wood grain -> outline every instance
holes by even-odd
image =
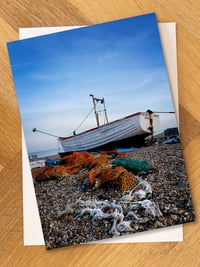
[[[198,219],[199,214],[200,170],[200,79],[199,73],[200,57],[200,44],[199,39],[200,17],[199,0],[185,1],[161,0],[157,1],[107,0],[60,0],[56,1],[52,0],[0,0],[0,111],[0,217],[0,266],[134,266],[200,266],[199,252],[200,248],[200,232]],[[163,243],[82,245],[50,251],[46,251],[43,246],[23,247],[22,186],[21,149],[21,125],[8,57],[6,43],[10,41],[18,39],[18,27],[76,25],[92,24],[142,14],[156,11],[158,22],[168,22],[172,21],[177,23],[178,69],[178,74],[180,106],[180,122],[184,152],[191,190],[197,218],[196,222],[184,225],[184,242]]]

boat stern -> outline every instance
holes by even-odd
[[[140,115],[140,125],[142,129],[148,133],[152,134],[154,132],[158,131],[159,125],[159,115],[149,111],[147,112],[142,112]]]

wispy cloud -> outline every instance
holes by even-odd
[[[108,53],[103,53],[100,55],[98,55],[97,62],[101,62],[109,60],[114,58],[118,56],[118,53],[116,52],[106,52]]]
[[[44,73],[33,73],[29,75],[29,78],[36,80],[43,81],[54,81],[59,79],[59,75],[55,73],[54,74]]]

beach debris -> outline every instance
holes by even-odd
[[[114,153],[114,151],[109,151],[108,154],[105,152],[101,152],[97,155],[86,152],[75,152],[71,155],[66,156],[61,159],[61,163],[68,168],[67,171],[69,174],[73,174],[78,173],[84,168],[89,169],[84,174],[79,176],[78,180],[82,182],[83,181],[81,189],[82,191],[86,190],[86,181],[88,186],[89,186],[95,190],[101,186],[101,185],[109,183],[116,184],[119,186],[121,191],[123,192],[131,186],[136,183],[136,179],[134,178],[133,174],[129,173],[126,169],[120,166],[113,167],[111,163],[108,155],[113,154],[118,156],[122,156],[122,153]],[[85,180],[87,177],[89,180]]]
[[[149,215],[153,217],[158,217],[162,216],[162,213],[159,208],[158,204],[157,204],[154,202],[150,200],[146,199],[145,200],[139,201],[138,200],[138,204],[142,206],[145,210],[145,214],[148,216]]]
[[[123,196],[122,196],[120,200],[123,201],[127,201],[138,200],[136,201],[142,200],[148,198],[150,198],[152,195],[152,188],[150,183],[144,180],[137,176],[135,176],[135,178],[137,181],[137,183],[130,187],[125,191]]]
[[[127,217],[132,219],[131,221],[135,223],[144,224],[150,221],[150,218],[148,217],[138,217],[134,211],[129,211],[127,215]],[[137,208],[140,209],[140,206]]]
[[[109,203],[108,201],[99,201],[95,200],[91,201],[82,201],[78,203],[80,204],[81,202],[81,209],[79,209],[79,214],[75,217],[82,217],[83,219],[84,215],[90,214],[89,215],[94,226],[95,225],[99,225],[95,223],[98,221],[110,221],[111,224],[112,222],[112,225],[109,230],[109,234],[113,235],[111,236],[116,236],[120,235],[120,234],[116,228],[118,224],[124,220],[123,207],[119,204],[117,204],[113,202]]]
[[[80,192],[85,192],[88,184],[89,183],[89,179],[88,178],[84,179],[84,180],[80,187]]]
[[[69,175],[68,170],[69,169],[64,166],[55,166],[55,167],[47,169],[45,172],[46,177],[50,179],[51,178],[63,178],[68,176]]]
[[[70,174],[75,174],[79,172],[84,168],[88,168],[92,163],[95,157],[95,155],[91,153],[87,152],[73,152],[72,154],[65,156],[62,159],[61,157],[60,164],[61,164],[68,167],[68,170]]]
[[[49,167],[60,165],[60,160],[58,159],[46,159],[45,161],[45,165]]]
[[[132,232],[136,230],[134,229],[136,228],[132,227],[133,221],[129,220],[131,221],[124,221],[120,222],[117,226],[117,231],[120,232]]]
[[[107,183],[118,185],[121,191],[123,192],[127,190],[130,187],[137,183],[137,181],[133,175],[134,174],[129,173],[127,170],[120,166],[113,168],[113,167],[109,165],[107,166],[96,168],[92,170],[88,173],[88,176],[91,184],[94,185],[93,189],[95,190],[104,184],[109,184]]]
[[[45,167],[35,168],[31,170],[33,179],[36,181],[40,181],[47,180],[49,179],[45,176],[45,171],[49,168],[47,167],[43,166]]]
[[[141,178],[137,176],[137,178],[139,182],[139,184],[138,184],[141,188],[137,190],[134,191],[134,196],[136,200],[143,200],[143,199],[151,197],[152,193],[152,188],[150,183],[146,181],[141,179]]]
[[[72,205],[67,205],[64,211],[58,213],[56,217],[58,219],[64,216],[68,216],[73,214],[74,210],[74,208],[72,208]]]
[[[124,156],[124,154],[118,152],[110,151],[107,153],[103,151],[98,154],[94,154],[86,152],[75,152],[70,155],[63,157],[60,161],[61,166],[51,166],[32,173],[36,181],[44,181],[52,179],[63,178],[75,174],[80,174],[76,177],[81,183],[80,192],[85,192],[88,186],[94,190],[98,189],[101,185],[106,184],[114,184],[118,186],[122,192],[126,191],[130,187],[138,183],[133,174],[129,172],[122,166],[113,166],[113,163],[111,163],[110,158]],[[124,160],[128,158],[123,157]]]
[[[41,159],[41,160],[36,158],[36,161],[35,159],[30,161],[30,165],[31,171],[33,169],[40,168],[45,166],[45,160]]]
[[[124,153],[116,150],[112,150],[108,151],[103,151],[99,152],[102,154],[106,154],[106,156],[110,159],[115,159],[127,157],[127,154]]]
[[[115,166],[121,166],[136,173],[150,169],[151,167],[148,161],[135,160],[130,158],[125,157],[127,158],[121,158],[112,160],[112,165]]]
[[[134,196],[133,197],[137,200],[141,200],[145,199],[147,194],[145,190],[141,189],[139,191],[138,189],[135,193],[134,191]]]
[[[133,202],[122,201],[121,199],[118,201],[114,201],[91,199],[84,200],[79,199],[72,205],[67,205],[65,211],[59,212],[56,218],[59,219],[64,217],[62,216],[67,216],[71,215],[75,216],[74,219],[82,218],[84,220],[90,218],[92,225],[98,227],[100,222],[103,228],[104,226],[106,229],[109,223],[110,227],[108,230],[108,234],[114,237],[121,235],[121,233],[130,232],[134,233],[139,228],[138,224],[145,224],[150,222],[148,221],[156,222],[159,217],[163,215],[159,208],[159,205],[154,202],[147,199],[141,201]],[[136,214],[141,212],[139,211],[144,211],[143,216]],[[155,227],[159,227],[159,223],[157,223]]]
[[[180,139],[177,137],[173,137],[175,138],[170,138],[163,141],[161,142],[164,144],[169,144],[180,143]]]
[[[68,170],[66,167],[62,166],[49,167],[45,166],[47,167],[37,168],[32,170],[32,175],[35,180],[36,181],[38,182],[45,181],[53,179],[64,178],[68,176],[69,175]]]

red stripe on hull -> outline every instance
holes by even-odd
[[[133,117],[141,114],[141,112],[137,112],[137,113],[132,114],[123,118],[113,121],[107,124],[106,125],[108,125],[122,120],[127,119],[131,117]],[[84,134],[95,130],[105,126],[105,125],[101,125],[101,126],[90,129],[85,131],[78,134],[76,134],[76,136]],[[75,136],[73,135],[74,136],[64,137],[59,137],[59,139],[60,141],[72,138]]]

